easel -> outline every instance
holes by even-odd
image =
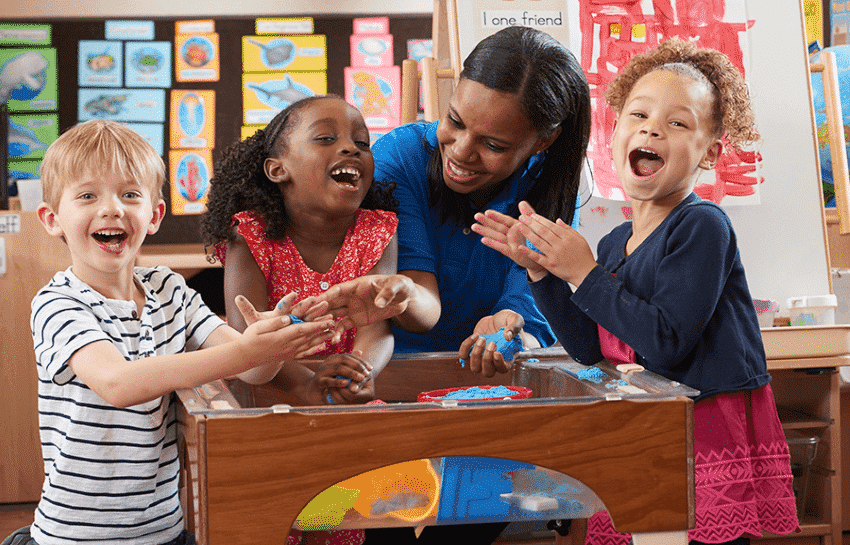
[[[410,59],[404,60],[402,64],[402,89],[401,124],[416,121],[420,80],[422,85],[424,120],[430,122],[440,118],[440,103],[445,104],[458,80],[462,67],[460,56],[459,36],[456,0],[434,0],[434,6],[432,26],[432,57],[423,58],[420,63]]]

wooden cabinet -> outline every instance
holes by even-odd
[[[789,438],[817,438],[817,449],[805,483],[806,496],[800,511],[801,533],[788,536],[767,536],[760,541],[780,540],[784,543],[804,544],[842,545],[842,500],[842,455],[840,392],[841,380],[836,367],[850,364],[850,355],[829,357],[768,360],[768,368],[773,378],[772,387],[784,429]],[[797,473],[804,472],[806,443],[800,440],[792,449],[792,461],[799,463]],[[803,474],[796,481],[802,494]]]
[[[0,503],[22,503],[39,501],[44,475],[38,426],[37,399],[37,376],[30,324],[30,304],[37,291],[47,283],[56,271],[66,269],[70,264],[70,255],[63,241],[47,234],[34,212],[11,212],[1,211],[0,216],[0,233],[5,249],[6,273],[0,276],[0,303],[3,315],[0,325],[0,429]]]

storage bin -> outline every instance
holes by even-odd
[[[835,312],[837,305],[837,297],[833,294],[825,294],[827,295],[793,297],[788,299],[787,302],[791,326],[831,325],[835,325]]]
[[[791,466],[793,477],[793,484],[798,520],[802,522],[805,516],[805,511],[812,465],[817,455],[817,450],[820,439],[818,436],[811,436],[795,430],[788,430],[785,434],[791,456]]]

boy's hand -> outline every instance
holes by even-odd
[[[515,250],[558,277],[578,287],[587,275],[597,264],[587,241],[579,233],[559,219],[553,222],[535,213],[532,207],[523,200],[519,206],[521,214],[519,221],[521,225],[519,229],[523,236],[537,248],[538,252],[524,246],[516,246]]]
[[[333,331],[334,322],[330,316],[323,316],[308,322],[292,324],[288,315],[255,320],[243,333],[240,341],[246,349],[246,357],[260,365],[289,360],[309,357],[323,349],[325,341],[333,339],[335,335]]]
[[[309,397],[311,401],[317,400],[319,404],[341,404],[366,403],[374,398],[374,381],[371,374],[372,366],[362,358],[362,353],[359,349],[347,354],[333,354],[327,357],[318,368],[309,386]]]
[[[486,343],[484,338],[479,336],[492,334],[504,328],[504,335],[506,340],[510,340],[521,334],[524,326],[524,320],[522,316],[514,311],[506,309],[499,311],[494,315],[482,317],[477,324],[472,335],[464,340],[459,350],[459,358],[469,363],[470,370],[475,373],[480,373],[487,377],[493,377],[497,372],[506,374],[510,369],[510,364],[504,360],[503,355],[497,351],[495,342]]]
[[[251,325],[259,320],[285,316],[289,314],[298,318],[303,321],[313,321],[318,319],[327,318],[327,302],[317,302],[316,297],[308,297],[295,304],[296,293],[292,292],[284,296],[278,303],[274,309],[265,312],[257,311],[249,300],[240,294],[235,299],[235,303],[247,325]]]
[[[483,237],[481,242],[487,246],[494,249],[514,261],[521,267],[526,269],[530,277],[534,280],[546,275],[546,269],[532,259],[528,258],[526,254],[516,250],[520,247],[525,247],[525,237],[521,231],[521,225],[519,221],[511,217],[493,210],[488,210],[483,213],[476,213],[475,218],[478,223],[472,224],[471,229]]]
[[[335,285],[316,298],[317,305],[324,303],[328,305],[327,311],[337,318],[342,318],[337,322],[336,330],[340,332],[353,327],[361,327],[391,318],[402,313],[406,310],[415,291],[415,284],[408,276],[397,274],[391,275],[368,275]]]

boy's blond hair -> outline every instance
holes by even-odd
[[[165,179],[165,166],[162,159],[153,147],[138,133],[117,122],[99,119],[79,123],[61,135],[47,150],[41,164],[41,179],[44,201],[55,210],[59,203],[65,185],[90,173],[105,173],[111,171],[150,189],[155,205],[162,196],[162,189]]]

